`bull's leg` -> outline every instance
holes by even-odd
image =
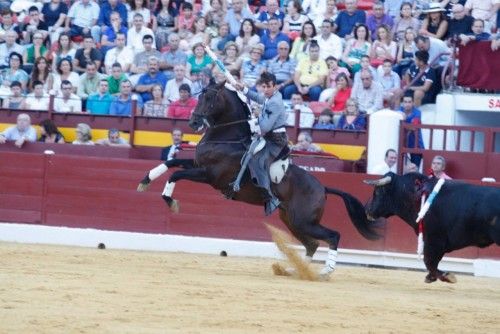
[[[194,167],[194,159],[173,159],[164,162],[149,171],[146,175],[140,182],[137,188],[137,191],[142,192],[147,190],[151,182],[153,181],[165,173],[169,168],[174,167],[181,167],[185,169],[190,169]]]
[[[425,283],[432,283],[438,279],[444,282],[451,283],[456,283],[457,280],[453,274],[448,272],[444,272],[438,269],[438,265],[445,253],[444,248],[440,245],[435,244],[431,243],[426,243],[424,247],[424,261],[425,265],[429,272],[425,279]]]
[[[178,212],[179,208],[178,201],[172,198],[172,196],[175,186],[176,182],[180,180],[189,180],[195,182],[204,183],[208,183],[207,174],[205,168],[191,168],[193,169],[179,170],[172,174],[167,182],[166,181],[165,187],[162,193],[162,197],[173,212]]]

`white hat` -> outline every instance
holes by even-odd
[[[423,11],[425,13],[442,12],[446,11],[444,10],[446,9],[442,8],[440,4],[435,2],[428,4],[428,8]]]
[[[31,1],[25,0],[14,0],[11,4],[10,8],[12,12],[17,13],[19,13],[23,11],[27,11],[31,6],[35,5],[35,3]]]

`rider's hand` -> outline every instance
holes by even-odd
[[[238,90],[243,92],[245,88],[245,85],[244,84],[239,82],[235,82],[235,88]]]

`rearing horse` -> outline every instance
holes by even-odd
[[[248,109],[235,92],[225,87],[223,83],[209,85],[201,97],[188,125],[197,131],[206,126],[206,132],[196,148],[194,168],[176,171],[170,176],[162,196],[171,208],[178,206],[172,195],[175,182],[184,179],[208,184],[232,199],[260,206],[264,205],[265,193],[253,184],[248,170],[243,178],[240,192],[234,193],[230,184],[234,181],[240,169],[240,162],[251,141],[250,129],[247,122],[249,114]],[[327,193],[339,196],[343,199],[351,221],[362,236],[370,240],[379,239],[378,226],[367,219],[362,203],[351,195],[336,189],[323,186],[315,177],[291,163],[285,175],[279,184],[272,184],[271,189],[281,202],[279,209],[280,218],[292,233],[306,248],[306,260],[311,260],[319,245],[318,239],[327,242],[329,246],[328,259],[320,274],[328,275],[335,269],[340,233],[319,224],[324,211]],[[150,171],[149,175],[155,174],[152,180],[167,169],[161,165]],[[151,180],[148,176],[138,186],[145,188]]]

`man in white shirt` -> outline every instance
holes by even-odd
[[[38,110],[47,111],[49,107],[49,95],[44,92],[44,84],[40,81],[34,81],[33,86],[33,93],[28,94],[24,103],[24,109],[34,110]]]
[[[380,175],[384,175],[389,172],[397,173],[397,152],[393,149],[388,149],[385,154],[384,162],[383,162],[379,164],[374,167],[370,174]]]
[[[82,105],[81,98],[77,95],[72,93],[73,89],[71,82],[67,80],[63,80],[61,84],[61,91],[54,101],[54,111],[59,112],[65,113],[72,112],[82,112]]]
[[[383,90],[381,84],[373,80],[373,76],[370,70],[361,70],[360,75],[360,79],[362,83],[354,86],[350,97],[356,99],[358,102],[359,110],[368,114],[371,114],[383,108]]]
[[[9,57],[11,53],[16,52],[21,55],[24,53],[24,48],[16,42],[16,38],[18,38],[18,34],[14,31],[10,30],[5,33],[5,43],[0,44],[0,68],[4,68],[9,67]]]
[[[34,142],[36,141],[36,130],[31,126],[31,122],[29,114],[19,114],[17,118],[17,124],[6,129],[0,134],[0,144],[3,144],[7,141],[15,141],[15,145],[20,148],[24,143],[25,141]]]
[[[286,123],[290,126],[295,126],[296,113],[300,111],[299,128],[312,128],[315,120],[315,117],[313,112],[310,108],[305,105],[301,94],[297,93],[292,94],[291,101],[291,108],[292,110],[288,113],[288,117]]]
[[[169,80],[166,85],[164,93],[164,104],[168,105],[173,102],[178,100],[180,98],[179,91],[179,87],[183,84],[188,84],[192,89],[192,82],[186,76],[186,70],[185,65],[179,64],[174,66],[174,78]]]
[[[99,17],[100,9],[96,2],[88,0],[81,0],[74,3],[70,8],[67,15],[65,25],[65,30],[70,32],[71,36],[82,36],[90,34],[92,27],[96,26],[97,21]],[[93,39],[96,41],[100,41],[100,35],[95,33],[94,32]]]
[[[104,63],[106,71],[106,74],[111,75],[113,63],[119,62],[124,72],[129,72],[131,65],[134,60],[134,53],[130,48],[125,45],[127,37],[125,33],[119,32],[116,36],[115,40],[116,46],[107,52],[105,58]]]
[[[321,27],[321,33],[314,38],[318,43],[320,47],[320,59],[326,60],[327,57],[332,56],[339,60],[342,56],[343,50],[341,38],[332,32],[333,22],[329,20],[323,20]]]
[[[127,46],[133,50],[135,56],[140,52],[144,51],[144,48],[142,40],[145,35],[149,35],[153,36],[153,48],[155,48],[154,34],[152,30],[144,26],[144,19],[141,13],[135,13],[133,20],[133,27],[128,30],[127,37]]]

